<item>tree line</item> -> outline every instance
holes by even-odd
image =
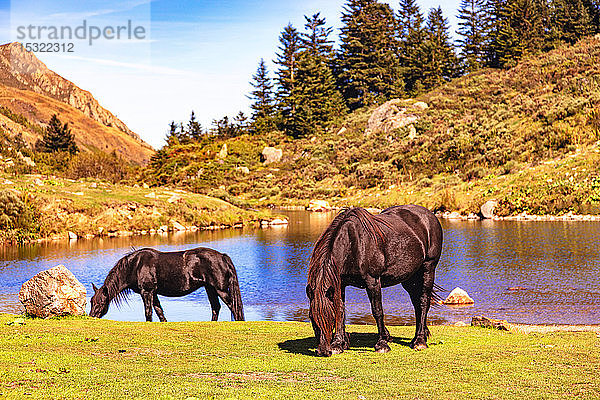
[[[433,8],[425,15],[415,0],[400,0],[397,13],[390,5],[374,0],[348,0],[343,8],[337,49],[334,45],[333,29],[318,12],[306,18],[301,31],[290,23],[283,28],[273,62],[277,66],[272,79],[265,61],[261,59],[251,82],[253,89],[250,94],[252,114],[249,119],[241,113],[234,121],[215,120],[211,129],[205,130],[196,123],[194,113],[186,125],[171,123],[167,145],[199,140],[200,136],[207,133],[223,136],[234,136],[244,132],[264,134],[276,129],[296,138],[323,132],[350,111],[380,103],[395,97],[414,96],[434,88],[454,78],[485,68],[511,68],[525,55],[555,48],[564,43],[572,44],[583,37],[600,32],[600,2],[596,0],[462,0],[458,12],[457,43],[453,43],[447,18],[443,14],[441,7]]]

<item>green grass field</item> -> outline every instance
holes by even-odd
[[[393,337],[390,354],[374,353],[375,326],[349,326],[351,350],[330,358],[314,357],[315,341],[308,323],[247,322],[241,323],[227,322],[138,323],[78,318],[43,320],[26,318],[25,325],[9,325],[17,316],[0,313],[0,398],[120,398],[171,399],[207,398],[364,399],[402,398],[411,399],[562,399],[566,398],[595,399],[600,398],[600,339],[593,333],[520,334],[470,327],[434,326],[429,349],[418,353],[407,346],[413,334],[413,327],[389,327]]]

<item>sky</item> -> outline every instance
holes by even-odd
[[[299,29],[304,26],[304,16],[320,12],[335,29],[334,38],[338,37],[341,13],[346,0],[267,0],[263,1],[253,0],[120,0],[0,0],[0,43],[15,41],[36,44],[48,42],[65,44],[56,52],[36,52],[36,56],[51,69],[93,94],[103,107],[107,108],[156,149],[162,147],[170,121],[188,121],[192,109],[204,127],[210,126],[212,120],[227,115],[233,118],[240,110],[250,115],[248,94],[251,89],[250,82],[260,59],[264,58],[271,73],[281,31],[290,22]],[[457,28],[456,15],[460,0],[417,0],[424,15],[432,7],[441,6],[453,32]],[[384,1],[397,10],[399,1]],[[50,36],[53,28],[55,36]]]

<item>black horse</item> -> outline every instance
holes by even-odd
[[[410,296],[416,315],[416,333],[410,347],[419,350],[426,348],[429,331],[426,324],[426,319],[433,293],[435,268],[440,258],[443,232],[435,215],[425,208],[413,205],[389,207],[378,215],[373,215],[361,208],[351,208],[341,212],[319,238],[311,256],[306,290],[310,303],[309,314],[318,343],[317,355],[330,356],[349,348],[349,338],[345,331],[345,286],[365,288],[370,299],[372,312],[378,327],[378,340],[374,349],[379,352],[388,352],[390,335],[384,324],[381,288],[401,283]]]
[[[197,248],[185,251],[171,252],[162,252],[148,248],[134,251],[120,259],[108,274],[103,285],[98,289],[92,283],[95,293],[91,300],[90,316],[100,318],[106,314],[111,301],[118,303],[125,298],[129,291],[140,294],[144,303],[146,321],[152,321],[152,310],[155,310],[161,322],[167,321],[157,295],[176,297],[187,295],[204,286],[212,309],[212,320],[217,321],[220,309],[219,296],[231,310],[234,320],[244,321],[244,314],[236,270],[231,260],[227,255],[208,248]]]

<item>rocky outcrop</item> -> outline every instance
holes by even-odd
[[[474,304],[474,300],[468,295],[466,291],[458,287],[451,291],[447,298],[443,302],[443,304],[448,305],[469,305]]]
[[[314,200],[310,200],[309,204],[306,210],[316,212],[322,212],[331,210],[332,208],[328,202],[324,200],[316,200],[312,199]]]
[[[413,124],[419,120],[421,115],[429,106],[423,102],[413,102],[412,100],[392,99],[375,109],[368,120],[365,135],[368,135],[381,132],[388,133],[394,130],[407,126],[412,126],[410,134],[413,138],[417,135]]]
[[[499,204],[495,201],[491,200],[489,200],[482,205],[480,209],[481,214],[483,218],[488,219],[492,219],[494,216],[494,210],[497,206]]]
[[[72,315],[84,315],[86,304],[86,292],[85,288],[66,267],[60,265],[39,273],[23,284],[19,294],[19,299],[25,308],[28,315],[44,318],[55,316]]]
[[[278,149],[274,147],[265,147],[262,152],[262,157],[263,161],[265,164],[276,163],[281,161],[283,155],[283,151],[282,149]]]
[[[52,71],[31,52],[26,51],[21,43],[14,42],[0,46],[0,82],[8,86],[29,90],[45,95],[70,105],[101,124],[114,127],[134,138],[141,141],[140,137],[132,131],[120,120],[101,106],[91,93],[80,88],[71,82]]]

